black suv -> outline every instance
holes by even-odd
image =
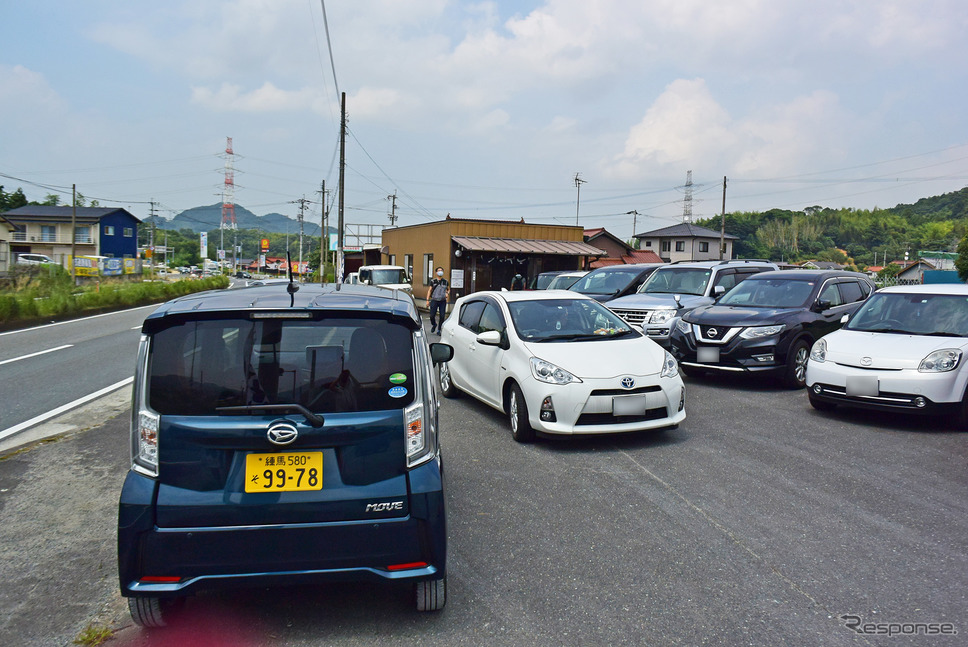
[[[432,363],[451,360],[453,347],[439,343],[429,344],[410,294],[367,286],[302,285],[292,283],[199,293],[160,305],[144,322],[135,375],[131,428],[131,467],[121,492],[117,534],[120,587],[136,624],[151,627],[165,625],[172,601],[208,589],[354,580],[408,583],[415,588],[417,610],[439,610],[446,601],[446,536],[442,463],[437,441],[438,401]]]
[[[671,350],[685,375],[697,375],[709,371],[732,372],[778,372],[784,383],[791,388],[803,388],[805,381],[806,365],[812,343],[824,335],[841,327],[845,316],[854,313],[876,288],[864,274],[841,271],[785,270],[759,273],[748,278],[725,294],[716,304],[696,308],[680,319],[671,334]]]

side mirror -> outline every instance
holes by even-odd
[[[842,324],[846,324],[849,319],[849,314],[844,314],[841,318],[840,323]]]
[[[439,342],[435,342],[430,344],[431,357],[434,364],[437,364],[450,361],[453,357],[454,353],[453,347],[448,344]]]
[[[493,330],[480,333],[477,337],[477,341],[482,344],[486,345],[497,346],[501,346],[502,334],[498,331]]]
[[[726,291],[725,287],[721,285],[715,285],[713,288],[713,298],[717,300],[723,295]]]
[[[813,306],[813,310],[816,312],[823,312],[831,307],[831,301],[824,299],[818,299]]]

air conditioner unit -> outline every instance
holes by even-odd
[[[32,236],[31,235],[30,239],[32,242],[36,241],[36,237]]]

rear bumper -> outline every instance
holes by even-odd
[[[160,528],[155,525],[153,509],[156,482],[131,471],[126,480],[119,505],[118,550],[120,588],[123,596],[179,597],[204,590],[252,586],[295,584],[316,581],[414,581],[444,578],[446,559],[446,523],[439,461],[435,460],[411,471],[411,510],[406,517],[338,522],[219,527]]]

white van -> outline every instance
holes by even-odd
[[[360,284],[374,285],[391,289],[397,289],[412,294],[412,289],[411,280],[404,268],[400,266],[388,265],[369,265],[360,267],[358,271],[358,280]]]

